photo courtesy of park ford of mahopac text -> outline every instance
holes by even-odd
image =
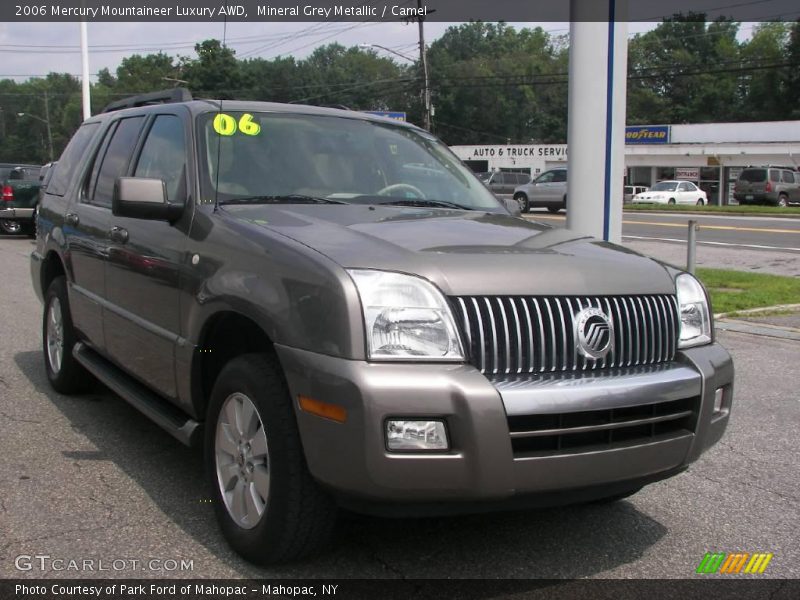
[[[800,318],[800,5],[794,0],[147,0],[12,1],[0,4],[0,406],[0,600],[539,599],[794,599],[800,597],[798,470]]]

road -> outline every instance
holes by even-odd
[[[700,227],[697,238],[699,244],[722,248],[789,252],[800,254],[800,219],[787,218],[726,215],[715,216],[660,213],[641,213],[625,212],[623,216],[623,240],[654,241],[673,243],[685,243],[687,236],[687,223],[689,219],[697,220]],[[534,209],[528,217],[538,219],[557,226],[565,226],[566,220],[565,214],[551,215],[545,211]]]
[[[32,247],[29,239],[0,239],[0,316],[0,545],[0,577],[200,577],[443,578],[691,578],[706,551],[774,552],[765,577],[800,578],[800,549],[797,544],[800,502],[796,475],[800,470],[796,431],[800,430],[798,342],[724,332],[718,337],[736,359],[736,395],[732,420],[725,437],[685,474],[651,486],[626,501],[535,511],[441,519],[391,520],[350,516],[342,521],[334,549],[317,559],[263,570],[245,563],[229,550],[218,531],[202,478],[202,460],[103,387],[83,396],[66,397],[53,392],[46,382],[41,351],[41,307],[29,284],[28,257]],[[152,570],[121,569],[101,572],[16,570],[17,556],[39,554],[70,560],[138,561],[161,560]],[[180,559],[193,561],[191,571],[166,571],[157,565]]]

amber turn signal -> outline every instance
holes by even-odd
[[[347,414],[345,409],[338,405],[324,402],[305,396],[299,395],[298,399],[300,407],[303,411],[341,423],[345,423]]]

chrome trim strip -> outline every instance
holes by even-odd
[[[486,350],[485,339],[482,316],[476,298],[471,298],[471,299],[476,312],[476,317],[479,329],[480,351],[480,369],[482,373],[486,373],[487,369],[486,362]]]
[[[567,326],[565,317],[561,302],[558,298],[554,298],[554,301],[557,307],[559,314],[561,323],[562,343],[562,371],[566,371],[568,366],[567,361],[568,344],[567,337]],[[557,353],[554,359],[555,361],[557,358]]]
[[[702,389],[702,379],[700,374],[690,367],[675,363],[667,363],[654,367],[635,367],[575,375],[560,373],[546,376],[544,381],[535,377],[528,381],[497,381],[491,382],[501,395],[508,416],[539,414],[556,414],[568,412],[589,411],[652,404],[700,396]]]
[[[522,328],[514,297],[510,297],[509,302],[511,306],[517,334],[517,373],[522,373]]]
[[[659,423],[684,418],[692,415],[694,411],[688,410],[678,412],[654,417],[650,417],[619,422],[569,428],[563,428],[545,429],[529,431],[510,432],[510,438],[516,438],[542,437],[549,436],[612,430],[620,428],[624,428]]]
[[[539,303],[537,298],[533,298],[533,300],[538,319],[538,324],[540,335],[539,339],[541,348],[540,349],[541,351],[539,357],[539,372],[544,372],[546,369],[545,361],[546,357],[546,351],[544,327],[542,313],[540,309]]]
[[[529,365],[527,371],[531,373],[535,370],[534,342],[533,329],[530,312],[525,298],[520,298],[520,301],[525,311],[526,320],[528,328],[529,352]]]
[[[501,297],[495,297],[496,300],[499,307],[503,323],[503,330],[505,338],[505,373],[510,373],[510,332],[505,309]]]
[[[498,348],[497,331],[496,331],[494,314],[488,297],[482,297],[489,313],[489,318],[488,320],[492,335],[492,349],[493,373],[498,373]]]
[[[457,299],[462,311],[462,318],[467,339],[467,347],[471,349],[472,345],[471,327],[469,321],[469,315],[465,304],[462,298],[457,298]]]

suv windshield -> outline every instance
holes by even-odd
[[[226,111],[222,113],[208,113],[198,118],[203,202],[237,203],[252,202],[308,202],[314,199],[336,203],[388,204],[474,209],[499,209],[499,202],[495,198],[444,144],[426,132],[392,124],[345,117],[257,112]]]

